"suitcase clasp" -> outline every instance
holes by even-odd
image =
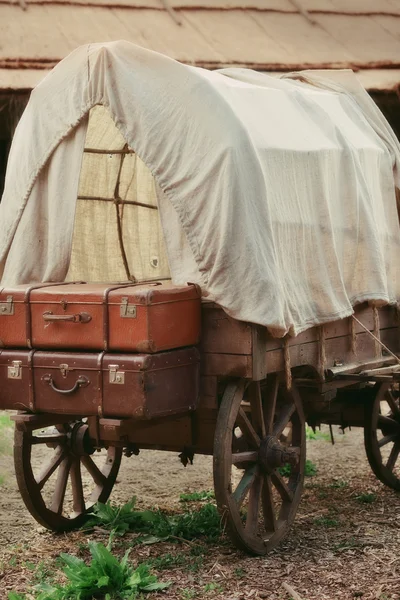
[[[109,383],[112,384],[121,384],[121,385],[125,384],[125,372],[123,371],[118,371],[119,365],[109,365]]]
[[[7,296],[6,302],[4,302],[0,303],[0,316],[10,316],[14,315],[14,307],[13,296]]]
[[[63,378],[67,378],[69,370],[70,370],[68,364],[60,364],[59,366],[61,374]]]
[[[128,299],[129,301],[128,297],[122,297],[120,308],[120,316],[123,318],[136,318],[136,305],[132,304],[129,304]]]
[[[22,361],[12,361],[12,362],[11,366],[8,366],[8,379],[22,379]]]

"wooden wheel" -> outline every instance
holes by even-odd
[[[98,501],[104,502],[108,499],[116,479],[121,461],[122,449],[111,447],[106,451],[102,451],[103,456],[91,458],[92,450],[87,424],[79,421],[27,432],[16,429],[14,441],[14,460],[17,483],[23,500],[30,513],[43,526],[54,531],[67,531],[82,525],[91,506]]]
[[[395,490],[400,490],[400,406],[399,391],[389,383],[375,385],[376,392],[371,401],[366,404],[364,433],[365,447],[368,460],[373,472],[381,482]]]
[[[295,386],[289,392],[274,373],[264,383],[254,382],[248,384],[244,379],[227,385],[218,416],[214,446],[214,484],[217,503],[229,535],[237,547],[248,552],[261,555],[272,549],[287,533],[296,513],[303,485],[306,449],[305,440],[305,422],[300,398]],[[285,435],[291,427],[290,436]]]

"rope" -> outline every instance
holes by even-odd
[[[357,354],[357,336],[356,331],[355,320],[354,319],[350,319],[351,339],[351,351],[352,353],[356,358]]]
[[[382,352],[380,336],[380,331],[379,312],[377,307],[373,305],[373,310],[374,330],[374,334],[376,338],[375,341],[375,354],[377,358],[381,357],[382,356]]]
[[[292,381],[291,364],[289,346],[289,338],[290,337],[286,336],[283,341],[284,360],[285,376],[286,386],[287,390],[291,390],[292,386]]]
[[[352,314],[352,319],[354,319],[371,337],[378,343],[379,343],[382,348],[390,355],[400,364],[400,358],[395,354],[384,344],[362,323],[353,315]]]
[[[325,330],[323,325],[321,325],[319,329],[319,360],[318,369],[320,374],[323,379],[324,377],[325,370],[326,364],[326,351],[325,334]]]

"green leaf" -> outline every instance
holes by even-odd
[[[99,588],[108,586],[110,582],[110,577],[106,576],[103,576],[99,578],[97,582],[97,585]]]
[[[146,592],[156,591],[165,589],[169,587],[172,583],[173,582],[160,583],[162,582],[157,582],[144,586],[140,586],[140,590]]]

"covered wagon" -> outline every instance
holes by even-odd
[[[400,187],[400,151],[398,141],[379,110],[349,71],[301,72],[274,78],[246,69],[205,70],[185,65],[126,42],[82,46],[61,62],[35,89],[14,137],[0,211],[0,408],[16,410],[15,465],[20,492],[32,516],[51,530],[68,530],[81,524],[94,502],[107,500],[116,478],[122,454],[131,455],[146,447],[178,452],[185,463],[197,453],[213,454],[215,497],[229,534],[240,548],[263,555],[287,533],[301,498],[306,454],[305,423],[364,426],[367,456],[378,479],[400,490],[400,437],[399,378],[400,225],[396,187]],[[31,458],[38,448],[44,464],[36,472]]]

